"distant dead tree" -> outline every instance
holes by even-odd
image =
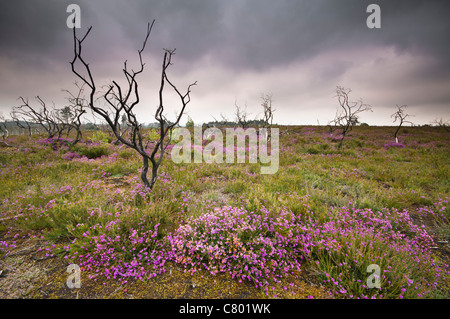
[[[0,114],[0,132],[2,135],[2,144],[4,144],[6,146],[11,146],[7,144],[6,139],[8,138],[9,132],[7,128],[7,121],[3,115],[4,114]]]
[[[362,98],[355,102],[351,102],[349,99],[349,95],[352,89],[346,89],[340,86],[336,86],[336,96],[338,100],[340,107],[337,112],[335,118],[332,123],[341,130],[341,137],[340,141],[338,145],[338,149],[340,149],[346,136],[353,128],[357,124],[359,120],[359,114],[366,111],[373,111],[370,105],[363,103]]]
[[[77,132],[75,140],[72,141],[72,145],[76,144],[82,137],[81,128],[81,118],[85,112],[85,99],[81,96],[83,92],[83,87],[77,85],[78,91],[77,95],[72,94],[69,90],[62,90],[69,94],[68,100],[70,104],[60,109],[56,108],[54,104],[50,106],[41,98],[37,95],[36,100],[39,102],[40,106],[31,105],[27,98],[19,97],[22,103],[20,106],[14,106],[11,113],[11,117],[18,127],[28,130],[29,135],[32,136],[32,129],[38,127],[42,128],[47,134],[48,138],[60,138],[64,131],[67,131],[67,136],[73,128]]]
[[[124,88],[115,81],[113,81],[101,98],[106,102],[106,108],[99,105],[98,101],[95,97],[97,92],[97,87],[89,65],[82,55],[82,45],[92,28],[91,26],[82,38],[76,37],[76,29],[73,27],[74,55],[71,65],[72,71],[90,90],[88,101],[89,108],[107,122],[117,139],[123,144],[136,151],[142,156],[143,164],[141,178],[146,187],[152,189],[156,181],[159,167],[161,163],[166,149],[169,144],[172,130],[179,122],[190,100],[191,89],[197,82],[190,84],[182,94],[168,78],[167,71],[172,62],[172,58],[175,53],[175,49],[171,50],[164,49],[164,55],[162,64],[161,79],[159,91],[159,104],[156,109],[155,118],[159,124],[159,130],[160,136],[152,149],[148,150],[149,140],[145,142],[141,128],[141,123],[138,122],[134,109],[140,101],[137,78],[144,70],[142,54],[145,48],[155,20],[148,24],[147,31],[142,47],[138,52],[140,66],[137,71],[129,70],[125,60],[123,71],[127,84]],[[167,83],[178,96],[181,104],[181,108],[174,122],[168,121],[164,114],[164,106],[163,93]],[[119,127],[123,114],[125,114],[130,130],[127,138],[120,133]],[[152,174],[150,182],[147,176],[150,162],[152,166]]]
[[[217,119],[213,117],[214,121],[220,125],[218,126],[226,126],[232,124],[233,124],[231,119],[230,121],[228,118],[228,117],[221,112],[220,115],[221,120],[219,121],[217,121]]]
[[[0,132],[2,135],[2,140],[0,141],[0,145],[7,147],[15,148],[15,146],[8,144],[7,139],[9,135],[9,129],[8,131],[9,124],[8,126],[8,121],[0,112]]]
[[[12,120],[17,126],[19,128],[23,129],[27,131],[30,138],[31,138],[32,134],[32,130],[31,123],[28,122],[27,117],[22,116],[22,114],[14,111],[14,107],[13,110],[10,114]]]
[[[2,135],[2,139],[4,140],[8,137],[9,133],[7,129],[7,122],[3,114],[0,114],[0,132]]]
[[[272,126],[273,122],[273,114],[277,110],[273,109],[273,99],[271,94],[263,94],[261,97],[262,101],[261,105],[263,108],[263,120],[265,128],[268,128]]]
[[[19,106],[14,106],[11,113],[11,117],[19,127],[28,129],[30,136],[32,132],[32,128],[31,124],[38,125],[46,131],[48,138],[52,138],[56,136],[60,137],[66,127],[62,121],[58,117],[58,112],[54,105],[50,108],[38,95],[36,99],[39,103],[41,107],[31,106],[28,100],[20,96],[19,98],[23,104]]]
[[[406,105],[402,105],[400,106],[396,105],[397,109],[397,111],[391,115],[391,118],[394,118],[394,124],[398,119],[399,123],[399,124],[394,134],[394,137],[397,144],[398,142],[398,134],[402,125],[405,123],[410,123],[412,126],[413,124],[411,121],[405,120],[409,117],[414,116],[412,115],[406,114],[405,111]]]
[[[273,99],[271,94],[262,94],[261,98],[262,100],[261,106],[263,107],[263,119],[262,117],[263,126],[266,130],[268,141],[270,141],[270,137],[271,139],[269,128],[271,128],[273,124],[273,116],[275,111],[276,111],[273,107]]]
[[[437,126],[442,127],[448,132],[449,131],[450,121],[448,120],[446,121],[442,118],[438,119],[436,119],[432,122],[430,123]]]
[[[68,90],[62,90],[68,94],[67,100],[69,105],[64,108],[62,112],[67,128],[68,135],[73,128],[76,132],[76,136],[71,144],[73,145],[77,144],[82,138],[82,128],[81,130],[82,122],[82,116],[86,113],[87,105],[87,101],[84,95],[84,83],[80,85],[76,81],[75,84],[76,88],[77,86],[78,92],[76,95]]]
[[[215,117],[213,115],[209,115],[214,119],[214,122],[210,121],[212,122],[204,123],[202,126],[203,129],[212,128],[217,128],[222,130],[228,126],[235,126],[236,124],[235,122],[231,121],[228,120],[227,116],[222,113],[220,113],[220,117],[221,119],[219,120]]]
[[[245,104],[245,109],[242,109],[237,103],[237,101],[235,101],[235,117],[237,125],[243,127],[241,128],[246,129],[249,125],[251,121],[248,118],[249,115],[246,110],[247,108],[247,104]]]

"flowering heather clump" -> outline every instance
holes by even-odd
[[[338,135],[331,136],[330,139],[335,142],[340,141],[342,138],[342,134],[338,134]]]
[[[73,140],[64,138],[48,138],[46,139],[45,139],[37,141],[38,144],[47,146],[51,145],[53,150],[57,150],[65,145],[66,147],[73,142]]]
[[[385,150],[392,148],[403,148],[406,146],[400,143],[397,143],[393,141],[391,141],[385,144],[384,145],[384,149],[387,149]]]
[[[374,297],[385,298],[421,298],[435,289],[437,280],[443,271],[440,267],[436,265],[430,251],[433,241],[424,228],[414,225],[408,211],[386,210],[379,212],[373,212],[369,209],[361,210],[352,210],[342,209],[326,223],[316,226],[312,233],[312,259],[316,262],[316,267],[325,283],[335,288],[336,295],[364,298]],[[381,284],[379,289],[367,287],[367,280],[369,275],[366,271],[370,264],[377,264],[381,269]]]
[[[203,268],[214,274],[221,272],[227,272],[241,280],[253,281],[257,287],[269,286],[271,280],[276,282],[296,269],[300,270],[300,261],[303,257],[303,252],[309,248],[309,238],[304,229],[299,223],[299,219],[290,211],[284,209],[279,215],[274,216],[263,207],[260,212],[249,212],[241,208],[223,207],[189,220],[184,226],[180,226],[169,239],[174,260],[183,265],[193,273]]]
[[[106,277],[106,279],[119,279],[124,283],[127,278],[142,279],[148,279],[164,272],[165,270],[164,265],[167,259],[163,242],[158,239],[158,223],[148,230],[138,229],[131,229],[121,234],[112,235],[111,231],[118,228],[124,227],[120,219],[110,221],[110,222],[103,226],[97,224],[90,227],[83,234],[81,239],[74,239],[70,245],[65,246],[65,250],[72,253],[64,257],[72,262],[78,263],[83,270],[95,272],[88,277],[93,279],[100,275]],[[96,212],[90,212],[92,216]],[[84,227],[81,223],[78,227]],[[92,235],[96,233],[101,233],[98,235]]]
[[[69,160],[69,161],[75,158],[81,158],[81,155],[76,152],[72,152],[70,151],[66,153],[62,156],[65,160]]]
[[[97,141],[93,141],[89,139],[82,142],[84,143],[84,144],[92,146],[97,146],[101,145],[101,143]]]

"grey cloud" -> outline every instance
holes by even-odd
[[[447,15],[450,5],[449,1],[376,0],[382,9],[382,30],[369,30],[365,25],[367,5],[374,1],[369,0],[311,1],[302,0],[254,1],[233,0],[229,1],[205,0],[146,1],[142,0],[130,1],[87,1],[77,1],[81,5],[83,28],[93,24],[95,33],[95,48],[104,48],[105,44],[119,43],[124,40],[131,44],[129,50],[140,45],[147,21],[157,20],[152,38],[152,46],[159,51],[163,47],[176,47],[181,53],[178,59],[189,61],[208,55],[214,56],[218,62],[237,69],[262,69],[310,57],[332,48],[357,47],[372,45],[394,46],[399,50],[415,50],[441,58],[450,54],[450,45],[446,38],[450,25]],[[42,0],[28,1],[21,0],[8,2],[0,12],[0,38],[3,44],[0,52],[8,52],[12,54],[52,54],[57,48],[70,44],[70,35],[65,27],[65,9],[71,1]]]
[[[66,20],[69,14],[65,12],[68,5],[72,1],[64,0],[35,0],[31,1],[21,0],[4,2],[0,8],[0,54],[15,58],[21,58],[32,63],[41,58],[54,58],[58,59],[62,45],[70,44],[70,38],[67,37],[68,30],[66,26]]]
[[[239,87],[219,81],[240,81],[250,74],[260,75],[262,85],[271,85],[288,98],[278,97],[279,101],[294,101],[301,90],[332,96],[332,88],[336,85],[346,85],[346,76],[359,67],[364,60],[360,55],[372,49],[377,52],[384,52],[379,48],[394,48],[400,58],[404,55],[417,57],[421,67],[410,70],[410,65],[398,69],[398,91],[409,93],[411,87],[419,88],[422,82],[424,93],[410,103],[431,101],[439,104],[438,111],[449,105],[450,97],[442,89],[450,80],[450,43],[447,39],[450,29],[450,21],[447,17],[450,7],[450,2],[445,0],[422,1],[410,0],[257,0],[176,0],[170,1],[72,0],[16,0],[3,3],[0,12],[0,79],[3,86],[0,90],[2,102],[30,92],[41,92],[46,84],[42,79],[50,81],[54,75],[61,87],[68,87],[73,82],[68,63],[72,56],[72,33],[66,26],[67,4],[76,3],[81,6],[82,34],[92,24],[93,29],[86,43],[85,51],[98,78],[107,79],[116,71],[120,72],[124,60],[135,63],[136,51],[142,43],[147,22],[157,19],[145,57],[149,68],[157,69],[163,48],[177,48],[172,74],[182,74],[184,79],[197,74],[205,81],[211,78],[205,86],[214,90],[212,83],[220,90],[226,87],[235,90],[229,94],[232,103]],[[393,79],[383,79],[384,74],[390,74],[389,70],[380,69],[376,76],[361,72],[359,82],[347,80],[349,84],[372,83],[372,89],[376,92],[395,84]],[[382,29],[372,31],[366,27],[366,8],[371,2],[381,5]],[[277,79],[270,79],[274,69],[285,69],[284,73],[276,73],[283,79],[284,86],[277,84]],[[265,87],[257,88],[254,83],[242,83],[254,92],[271,90]],[[295,70],[301,70],[303,82],[290,81],[286,77],[298,78]],[[390,65],[380,56],[378,62],[381,69]],[[226,70],[231,75],[221,78],[219,70]],[[211,71],[211,66],[215,66],[215,74],[203,74]],[[343,59],[339,56],[343,51],[348,58]],[[377,57],[371,56],[372,62],[377,64]],[[303,67],[288,70],[294,65]],[[324,55],[326,60],[316,59]],[[24,83],[22,88],[15,83]],[[202,92],[200,81],[198,92]],[[288,86],[292,82],[297,86]]]

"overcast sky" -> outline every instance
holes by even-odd
[[[93,27],[83,47],[85,58],[90,64],[97,85],[107,84],[114,80],[123,80],[123,63],[126,59],[130,68],[137,67],[137,51],[142,44],[148,22],[156,19],[144,56],[145,68],[139,79],[142,101],[136,111],[141,122],[153,122],[164,48],[176,48],[173,64],[168,71],[171,80],[181,91],[196,80],[188,110],[195,123],[208,122],[223,115],[233,120],[235,100],[241,106],[246,105],[251,117],[261,117],[261,93],[271,93],[275,110],[274,122],[281,124],[325,124],[334,117],[338,105],[334,91],[337,85],[352,89],[350,96],[354,101],[360,98],[373,107],[373,112],[361,115],[361,121],[374,125],[393,125],[391,115],[398,105],[408,104],[407,113],[416,115],[411,120],[418,124],[427,124],[437,118],[450,119],[450,1],[378,0],[222,0],[176,0],[170,1],[126,0],[18,0],[12,1],[0,0],[0,110],[7,118],[13,105],[19,105],[18,96],[28,97],[33,104],[36,95],[61,107],[65,104],[63,89],[73,90],[76,78],[70,68],[73,52],[72,30],[67,27],[67,6],[73,2],[81,7],[81,29],[77,29],[78,34],[84,34],[89,26]],[[381,29],[368,29],[366,7],[373,2],[381,7]],[[176,100],[167,94],[168,117],[172,119],[177,108]]]

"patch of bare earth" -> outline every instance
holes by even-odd
[[[417,209],[411,209],[411,216],[415,224],[419,226],[424,226],[428,234],[433,238],[434,244],[431,248],[433,254],[439,260],[447,265],[450,265],[450,237],[448,233],[444,233],[446,228],[448,232],[448,225],[445,225],[442,221],[438,221],[435,216],[431,215],[423,216],[423,214],[418,214]],[[450,298],[450,279],[448,275],[447,276],[443,275],[438,282],[438,289],[444,294],[446,298]]]
[[[42,241],[38,239],[29,237],[24,239],[19,236],[18,239],[14,239],[14,235],[21,232],[7,232],[5,231],[0,234],[0,240],[10,243],[14,241],[16,246],[4,254],[0,258],[0,299],[8,299],[23,298],[34,286],[41,278],[45,278],[51,276],[53,272],[65,263],[55,258],[46,256],[44,251],[39,251],[39,248],[45,249]]]

